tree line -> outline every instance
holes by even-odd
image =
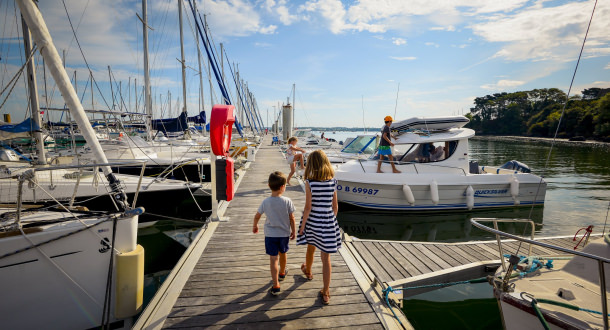
[[[610,142],[610,88],[590,88],[583,90],[581,95],[575,95],[570,97],[566,105],[566,93],[556,88],[550,88],[508,93],[498,93],[475,98],[474,105],[466,116],[471,120],[467,127],[474,129],[478,134],[489,135],[511,135],[545,137],[553,137],[559,123],[558,137],[567,138],[590,138]],[[564,117],[559,121],[565,103]]]

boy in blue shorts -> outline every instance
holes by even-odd
[[[385,155],[389,158],[392,169],[394,173],[402,173],[396,169],[393,159],[391,148],[395,144],[391,140],[391,138],[395,138],[391,133],[390,127],[393,121],[392,116],[386,116],[384,119],[385,124],[382,129],[382,134],[379,145],[378,149],[379,159],[377,169],[377,173],[382,173],[381,168],[382,163]]]
[[[283,173],[277,171],[270,174],[268,181],[269,188],[271,189],[271,196],[266,198],[259,207],[258,211],[254,217],[253,233],[258,233],[258,223],[262,215],[266,213],[267,217],[264,228],[266,253],[270,256],[270,268],[273,285],[270,291],[271,295],[280,295],[280,286],[279,282],[284,280],[287,274],[286,264],[287,262],[287,252],[289,248],[289,240],[294,240],[296,232],[295,227],[295,219],[294,214],[295,208],[292,201],[288,198],[281,195],[285,192],[287,180]],[[279,270],[278,267],[278,259],[279,261]]]

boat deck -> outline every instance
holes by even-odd
[[[258,149],[255,160],[237,182],[237,192],[232,202],[219,206],[219,215],[224,213],[222,221],[210,223],[196,238],[136,323],[133,329],[186,328],[305,328],[309,329],[322,328],[412,329],[404,315],[396,310],[400,324],[382,300],[382,286],[375,283],[382,282],[395,287],[447,282],[476,278],[496,268],[500,261],[496,242],[437,243],[358,240],[345,235],[343,248],[331,257],[333,271],[331,287],[331,305],[323,306],[317,292],[322,288],[321,264],[317,255],[313,267],[314,280],[308,281],[301,275],[300,266],[304,261],[305,249],[291,241],[288,256],[288,276],[282,283],[282,294],[277,297],[270,295],[269,259],[264,250],[264,215],[259,224],[260,234],[251,234],[253,217],[259,205],[270,193],[267,184],[268,174],[276,170],[288,172],[289,166],[276,146],[272,146],[269,135]],[[295,203],[297,222],[302,213],[305,197],[302,188],[294,177],[285,194]],[[544,241],[566,247],[575,246],[566,238],[551,238]],[[504,253],[515,252],[519,243],[503,241]],[[534,247],[533,254],[549,254],[553,251]],[[528,245],[520,248],[521,254],[526,254]],[[423,291],[409,290],[409,294]]]

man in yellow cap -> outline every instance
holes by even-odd
[[[402,173],[398,170],[397,170],[393,161],[393,157],[391,147],[395,144],[391,142],[391,138],[396,138],[391,135],[390,127],[394,119],[390,116],[387,116],[384,118],[385,124],[382,129],[382,135],[378,150],[379,158],[377,169],[377,173],[382,173],[381,168],[382,162],[385,156],[387,155],[391,165],[394,173]]]

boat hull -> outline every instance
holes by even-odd
[[[35,244],[52,240],[46,244],[0,258],[0,288],[4,298],[0,300],[0,314],[3,329],[42,329],[51,327],[58,329],[86,329],[100,326],[102,322],[102,314],[110,259],[112,255],[109,243],[112,239],[113,220],[100,222],[100,218],[82,219],[83,223],[94,226],[83,231],[75,232],[85,226],[79,221],[74,221],[68,216],[63,222],[38,227],[40,231],[32,232],[26,235]],[[121,253],[134,251],[136,247],[138,216],[118,218],[116,231],[115,248]],[[0,254],[3,255],[32,246],[19,232],[11,236],[0,238]],[[116,328],[130,328],[131,320],[117,320],[114,316],[114,309],[116,290],[113,283],[112,289],[111,322]],[[57,212],[41,212],[46,219],[56,217]],[[116,268],[113,272],[113,279],[117,279]]]
[[[395,176],[391,183],[381,182],[366,182],[362,180],[352,180],[338,178],[337,192],[339,201],[364,208],[390,210],[415,211],[460,210],[495,208],[521,206],[540,205],[544,204],[546,188],[546,183],[529,180],[519,184],[518,195],[514,199],[511,193],[511,181],[512,175],[495,175],[476,177],[477,175],[456,176],[443,180],[443,175],[438,175],[427,179],[415,176],[405,176],[388,173],[383,176]],[[414,203],[409,203],[404,190],[406,185],[412,193]],[[469,207],[467,194],[469,187],[472,187],[473,195],[473,205]],[[433,179],[436,183],[437,194],[436,198],[432,184]],[[522,175],[516,175],[518,179]]]

